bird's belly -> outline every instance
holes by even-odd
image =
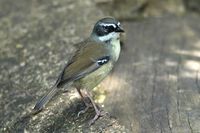
[[[113,63],[110,62],[106,64],[100,67],[100,68],[84,77],[74,82],[74,86],[77,88],[88,89],[92,89],[98,85],[109,73],[112,69],[113,67]]]

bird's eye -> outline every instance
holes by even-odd
[[[105,30],[108,30],[108,26],[103,26],[104,31]]]
[[[111,33],[109,32],[113,32],[115,28],[112,26],[103,26],[103,27],[105,31]]]
[[[115,28],[113,26],[109,26],[109,31],[112,32],[113,32]]]

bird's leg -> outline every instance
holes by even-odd
[[[77,88],[77,90],[83,101],[86,107],[86,108],[78,112],[77,118],[78,116],[79,118],[80,114],[86,113],[85,112],[91,107],[93,106],[84,99],[85,98],[82,93],[80,89]]]
[[[89,93],[87,91],[87,95],[91,102],[95,110],[95,114],[96,113],[94,118],[91,120],[90,119],[89,125],[95,124],[94,123],[98,118],[103,116],[107,114],[108,113],[103,112],[99,109],[97,107],[95,103]]]

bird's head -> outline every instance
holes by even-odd
[[[105,42],[109,41],[113,39],[119,39],[119,34],[124,31],[121,26],[120,23],[120,22],[113,18],[104,18],[98,21],[97,22],[94,27],[91,35],[92,38],[98,41]]]

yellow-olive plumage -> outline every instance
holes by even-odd
[[[120,36],[120,32],[124,32],[121,28],[120,23],[116,20],[112,18],[103,18],[96,23],[93,29],[92,33],[89,38],[84,41],[79,43],[76,45],[77,47],[76,51],[65,67],[64,67],[55,84],[47,94],[47,95],[43,96],[36,104],[34,108],[35,111],[38,111],[42,109],[45,105],[56,93],[60,89],[57,89],[67,84],[69,84],[75,87],[78,91],[81,96],[82,96],[80,89],[92,89],[98,85],[109,73],[112,69],[115,63],[118,59],[120,52],[120,42],[119,38]],[[95,109],[96,113],[98,113],[98,111],[92,100],[93,99],[90,99]],[[94,120],[98,119],[97,118],[96,116]]]
[[[112,69],[119,56],[120,50],[119,52],[118,50],[116,54],[116,48],[117,46],[119,50],[120,48],[120,44],[118,39],[116,42],[110,45],[111,44],[103,44],[95,43],[94,45],[92,41],[86,44],[88,46],[83,48],[84,49],[80,54],[82,58],[86,56],[89,56],[87,61],[85,62],[89,62],[86,64],[89,64],[95,60],[103,56],[109,56],[111,57],[110,61],[99,68],[95,71],[87,75],[79,80],[76,81],[72,84],[77,88],[79,88],[92,89],[98,85],[109,73]],[[68,71],[66,71],[66,76],[68,73]],[[91,50],[92,49],[94,50]]]

